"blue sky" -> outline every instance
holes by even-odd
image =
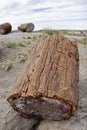
[[[60,29],[86,29],[87,31],[87,0],[2,0],[1,4],[0,5],[0,24],[5,22],[9,22],[12,24],[13,28],[13,29],[17,29],[17,25],[18,26],[23,23],[29,22],[33,22],[35,25],[35,30],[47,28]]]

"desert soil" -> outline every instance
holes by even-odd
[[[39,38],[43,36],[43,35],[44,34],[35,32],[36,33],[25,33],[19,32],[13,31],[15,32],[10,33],[7,35],[0,35],[0,130],[28,130],[35,129],[31,126],[38,121],[35,119],[23,119],[21,116],[19,120],[19,117],[17,118],[18,115],[12,109],[10,115],[9,114],[9,112],[11,108],[9,104],[6,100],[19,75],[23,67],[25,61],[36,42]],[[76,129],[83,130],[87,130],[87,45],[84,45],[80,43],[78,43],[79,55],[80,62],[79,71],[79,99],[78,108],[74,115],[69,120],[59,121],[52,121],[42,120],[39,124],[37,128],[35,127],[36,130],[78,130]],[[68,38],[71,40],[75,40],[78,42],[83,40],[83,38],[82,36],[78,36],[66,35],[64,36]],[[14,113],[15,115],[17,120],[16,121],[14,124],[14,129],[11,125],[12,120],[12,116],[14,117]],[[7,46],[11,43],[17,44],[14,46]],[[11,119],[8,118],[10,118],[9,116],[11,116]]]

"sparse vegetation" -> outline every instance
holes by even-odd
[[[83,44],[86,45],[87,45],[87,37],[83,39]]]
[[[37,40],[37,36],[33,36],[33,39],[34,41]]]
[[[7,48],[14,48],[18,45],[16,43],[12,42],[8,42],[6,45]]]
[[[51,29],[44,29],[42,32],[45,34],[51,35],[55,34],[59,34],[59,30]]]
[[[63,30],[64,33],[63,34],[69,35],[73,35],[73,31],[65,30]]]
[[[23,43],[19,42],[18,45],[19,46],[25,47],[25,45]]]
[[[1,68],[7,71],[10,71],[12,68],[13,63],[12,65],[12,63],[8,63],[3,65],[2,66]]]
[[[25,43],[29,44],[27,45],[31,44],[31,41],[29,41]]]
[[[49,29],[46,29],[39,31],[42,32],[45,34],[51,35],[55,34],[62,35],[73,35],[73,31],[71,30],[61,30]]]
[[[28,36],[27,39],[32,39],[32,37],[30,36]]]
[[[87,37],[86,37],[84,38],[82,38],[84,39],[78,42],[84,46],[82,47],[87,47]]]
[[[20,42],[18,43],[12,42],[8,42],[8,43],[4,45],[8,48],[12,48],[13,49],[17,47],[18,46],[25,47],[25,45],[24,44]]]
[[[26,59],[26,55],[20,55],[19,57],[20,63],[24,63]]]

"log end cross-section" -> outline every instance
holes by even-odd
[[[62,36],[52,35],[54,36],[49,36],[45,38],[40,39],[36,46],[31,53],[25,63],[23,70],[16,83],[9,97],[8,96],[8,100],[12,107],[22,115],[25,117],[29,118],[33,116],[34,117],[46,119],[51,120],[60,120],[69,118],[75,112],[77,108],[79,91],[78,89],[79,71],[79,59],[78,50],[76,42],[68,40],[68,39]]]

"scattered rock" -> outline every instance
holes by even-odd
[[[26,23],[24,24],[20,24],[22,25],[18,26],[18,30],[22,31],[23,32],[32,32],[34,29],[34,24],[32,23]]]
[[[4,23],[0,25],[0,34],[5,35],[3,34],[8,34],[10,31],[11,33],[12,27],[10,23]]]

